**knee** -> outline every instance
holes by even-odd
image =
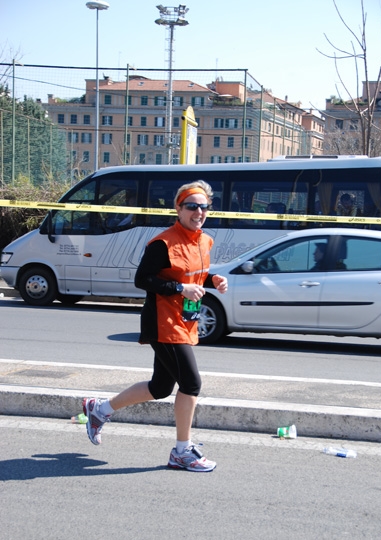
[[[196,396],[196,397],[200,394],[201,388],[201,378],[197,376],[191,383],[189,382],[184,383],[179,385],[179,389],[182,393],[187,395]]]
[[[154,383],[155,382],[150,381],[148,385],[151,394],[155,400],[162,399],[166,398],[167,397],[172,394],[174,388],[174,384],[161,385],[159,386]]]

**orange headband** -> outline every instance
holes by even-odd
[[[194,187],[196,188],[190,188],[185,190],[179,195],[177,200],[176,203],[180,206],[183,201],[189,196],[195,194],[200,194],[205,195],[208,201],[208,197],[203,189],[199,187]]]

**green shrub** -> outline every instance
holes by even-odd
[[[2,249],[13,240],[38,227],[47,213],[46,209],[29,208],[21,207],[3,207],[0,207],[0,250]],[[0,199],[34,202],[34,201],[47,202],[56,202],[70,187],[69,183],[59,183],[53,180],[49,180],[39,185],[33,185],[27,177],[19,177],[13,185],[8,184],[0,186]]]

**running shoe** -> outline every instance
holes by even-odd
[[[168,468],[179,469],[184,469],[193,472],[208,472],[213,471],[216,466],[216,462],[209,460],[205,458],[197,445],[190,445],[185,449],[183,453],[179,454],[176,449],[176,447],[173,448],[171,452],[168,464]]]
[[[101,414],[99,410],[100,406],[104,400],[99,399],[95,398],[84,398],[82,403],[83,407],[83,413],[87,416],[88,420],[86,425],[87,429],[88,436],[91,442],[95,445],[101,444],[101,433],[104,423],[110,421],[110,417]]]

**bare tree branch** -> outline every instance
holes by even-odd
[[[350,128],[351,132],[348,132],[348,140],[343,141],[343,130],[339,131],[341,135],[335,134],[333,147],[337,148],[338,144],[347,148],[357,149],[367,155],[375,151],[375,142],[372,134],[375,124],[374,120],[381,83],[381,68],[376,82],[370,82],[368,70],[368,58],[366,30],[367,15],[364,8],[364,1],[360,0],[361,12],[361,21],[358,34],[353,30],[346,21],[335,0],[332,1],[339,19],[351,36],[351,52],[337,46],[324,34],[327,41],[333,49],[333,54],[323,53],[317,49],[319,53],[326,57],[334,60],[335,69],[341,88],[350,99],[344,100],[337,84],[336,89],[340,99],[339,104],[333,103],[332,112],[332,117],[339,121],[340,115],[334,113],[334,107],[339,107],[349,112]],[[349,86],[342,78],[339,67],[339,61],[353,58],[356,86],[356,97],[350,90]],[[354,126],[359,126],[359,137],[354,133],[358,129]],[[348,115],[342,117],[344,122]],[[325,110],[326,117],[330,118]],[[340,109],[336,108],[338,114]],[[359,71],[363,72],[362,76]]]

